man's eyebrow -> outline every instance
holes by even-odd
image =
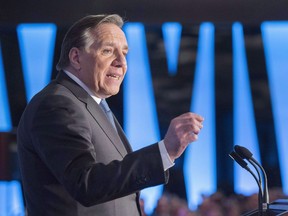
[[[105,41],[103,44],[103,45],[112,46],[115,44],[111,41]]]
[[[103,45],[106,46],[113,46],[116,44],[113,42],[104,42]],[[124,45],[122,48],[125,50],[128,50],[128,48],[129,50],[128,45]]]
[[[115,44],[112,42],[107,42],[107,41],[103,43],[103,45],[108,46],[113,46]]]

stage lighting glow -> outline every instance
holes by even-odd
[[[215,54],[214,47],[214,24],[206,22],[208,23],[202,23],[200,27],[198,47],[195,72],[194,87],[191,102],[191,111],[200,114],[205,118],[204,125],[197,142],[191,144],[186,151],[185,155],[184,174],[187,191],[188,204],[191,209],[195,209],[201,202],[203,193],[209,195],[216,191],[216,152],[215,145],[216,147],[215,132],[215,98],[214,91],[215,93],[214,84],[214,58]]]
[[[12,216],[10,215],[24,216],[25,214],[24,204],[22,192],[20,183],[17,181],[13,181],[9,182],[5,181],[0,181],[0,215],[3,216]]]
[[[249,80],[248,69],[245,51],[245,44],[244,39],[243,28],[240,23],[234,23],[232,29],[233,53],[233,73],[234,95],[234,144],[237,145],[244,146],[249,149],[253,153],[253,157],[257,159],[261,163],[259,150],[258,146],[259,146],[256,128],[251,92],[250,84]],[[234,188],[236,193],[248,195],[258,192],[258,186],[251,174],[249,173],[238,165],[234,163]]]
[[[55,42],[56,30],[56,24],[46,23],[48,24],[21,24],[17,26],[17,30],[21,56],[26,90],[27,100],[28,101],[47,84],[51,79],[51,73]]]
[[[8,132],[12,130],[12,125],[10,117],[10,111],[8,99],[6,84],[5,74],[3,62],[2,57],[1,43],[0,45],[0,132]]]
[[[160,140],[160,133],[159,129],[154,95],[152,83],[151,74],[148,58],[148,53],[146,45],[145,31],[142,23],[128,23],[123,27],[126,34],[129,46],[129,53],[127,57],[128,65],[128,69],[124,83],[124,129],[131,144],[134,150],[144,147],[149,144],[152,144]],[[158,200],[162,194],[163,186],[157,186],[141,191],[141,196],[145,201],[145,211],[149,214],[152,212]]]
[[[274,117],[276,138],[278,146],[278,153],[279,157],[281,174],[283,190],[285,194],[288,194],[288,159],[287,155],[288,149],[288,135],[287,131],[288,125],[288,89],[287,85],[288,81],[288,22],[274,22],[264,22],[261,26],[267,69],[269,81],[272,104],[272,108]]]
[[[173,76],[177,73],[179,49],[181,38],[182,25],[180,23],[174,22],[163,23],[162,28],[163,36],[165,47],[167,59],[168,69],[169,74]]]

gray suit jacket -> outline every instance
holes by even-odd
[[[34,97],[26,108],[21,118],[18,128],[18,151],[23,187],[27,210],[29,216],[85,216],[129,216],[140,215],[139,202],[139,191],[144,188],[168,182],[167,172],[163,172],[163,167],[158,145],[154,144],[137,151],[133,152],[119,124],[115,118],[118,133],[114,129],[97,103],[77,84],[64,73],[60,72],[55,80]]]

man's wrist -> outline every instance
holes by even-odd
[[[162,141],[158,142],[159,150],[160,150],[160,154],[161,156],[164,169],[164,171],[165,171],[174,166],[175,163],[174,162],[170,157],[165,146],[164,141],[165,140],[160,140]]]

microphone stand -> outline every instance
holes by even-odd
[[[267,176],[265,171],[263,167],[252,157],[251,158],[247,160],[251,162],[249,163],[253,163],[254,162],[261,170],[263,174],[264,178],[264,182],[263,199],[262,207],[264,211],[264,212],[268,210],[269,199],[268,186]]]
[[[254,157],[253,159],[253,154],[246,148],[242,146],[237,145],[236,144],[234,148],[238,155],[240,156],[244,159],[247,159],[253,166],[253,164],[260,168],[260,169],[262,172],[264,179],[264,192],[262,200],[263,200],[262,204],[262,208],[265,213],[268,210],[269,206],[269,201],[268,184],[267,177],[266,173],[264,169],[260,164]],[[258,170],[257,168],[256,170]]]
[[[258,179],[256,176],[251,170],[248,166],[248,165],[240,155],[234,151],[232,151],[229,155],[232,159],[251,174],[255,180],[257,184],[259,189],[258,198],[258,206],[259,216],[262,216],[263,212],[263,193],[261,185],[261,181],[258,169],[254,167],[256,170],[258,174]],[[254,165],[255,167],[255,164]]]

